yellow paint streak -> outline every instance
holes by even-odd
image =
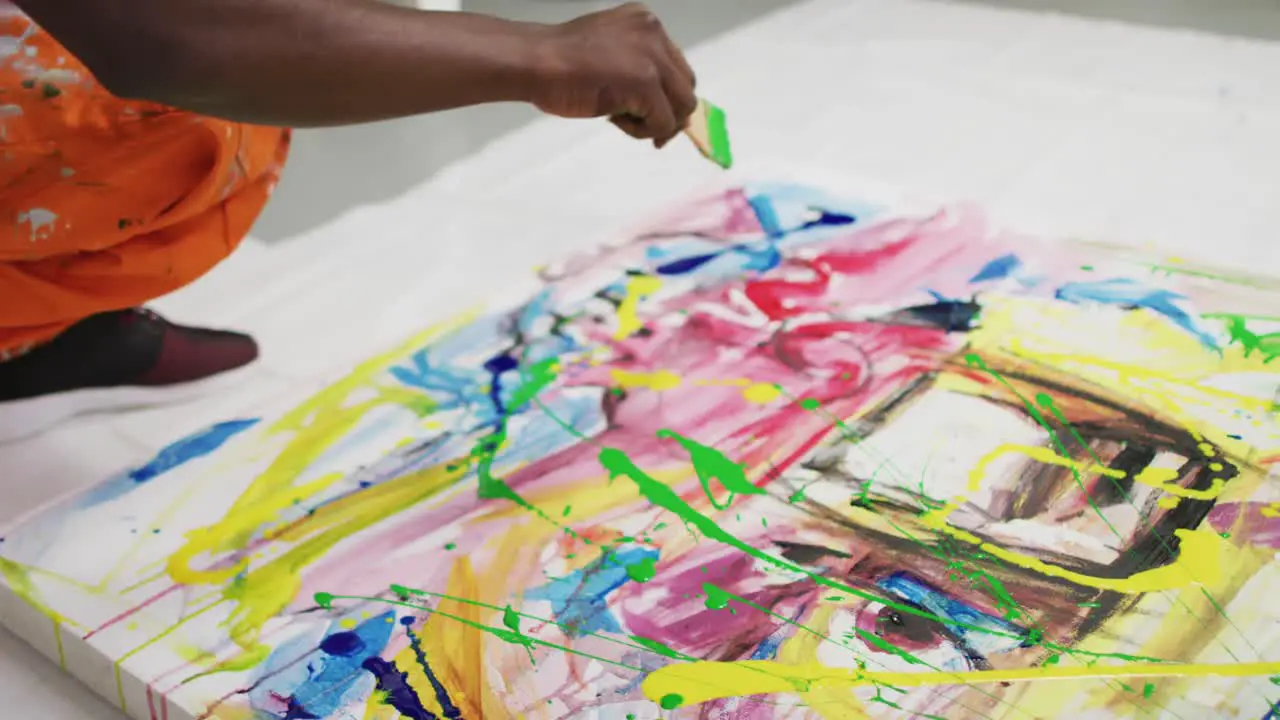
[[[843,688],[813,687],[800,692],[806,706],[826,720],[865,720],[869,717],[861,700]],[[777,661],[785,665],[802,665],[815,657],[821,644],[824,640],[822,636],[811,632],[798,632],[778,645]],[[806,622],[807,626],[822,628],[828,627],[836,606],[828,602],[818,606]]]
[[[652,672],[641,685],[644,695],[655,703],[670,695],[680,695],[684,707],[726,698],[751,695],[809,691],[816,688],[850,688],[876,686],[914,688],[1081,679],[1197,677],[1257,677],[1280,673],[1280,662],[1261,662],[1224,665],[1192,664],[1130,664],[1113,666],[1041,667],[961,672],[872,672],[838,669],[815,663],[794,665],[773,661],[739,661],[735,662],[700,662],[672,664]]]
[[[285,608],[298,592],[301,571],[343,539],[431,495],[461,476],[431,468],[330,504],[303,521],[281,526],[282,514],[331,488],[342,476],[334,474],[297,485],[298,476],[354,428],[370,410],[391,404],[421,413],[429,412],[430,402],[420,393],[400,388],[377,387],[375,380],[390,366],[418,348],[474,319],[474,312],[416,334],[397,347],[360,364],[351,373],[290,411],[266,431],[267,438],[289,432],[290,438],[264,472],[255,479],[217,523],[189,533],[186,544],[168,559],[167,572],[174,581],[188,585],[206,584],[225,587],[224,597],[239,602],[228,627],[231,638],[245,650],[253,651],[261,626]],[[248,558],[223,569],[196,568],[197,558],[216,557],[242,549],[260,534],[268,540],[297,543],[280,556],[250,571]],[[351,403],[352,395],[373,390],[375,397]]]
[[[52,620],[58,658],[59,668],[65,672],[67,668],[66,656],[62,634],[62,626],[60,622],[56,620]]]
[[[1226,542],[1217,533],[1207,530],[1175,530],[1180,542],[1178,558],[1168,565],[1137,573],[1129,578],[1115,578],[1097,577],[1065,569],[1031,556],[1015,552],[985,541],[976,535],[950,526],[940,510],[921,515],[922,524],[962,542],[974,545],[997,559],[1047,576],[1065,580],[1082,586],[1130,594],[1137,594],[1176,589],[1203,582],[1214,582],[1220,573],[1217,561],[1219,550]]]
[[[664,391],[678,388],[682,383],[681,377],[675,373],[665,370],[647,373],[641,372],[631,372],[615,368],[611,373],[612,380],[618,386],[624,388],[643,388],[658,391]]]
[[[1168,605],[1167,609],[1161,608],[1161,620],[1157,629],[1152,630],[1149,626],[1139,630],[1147,622],[1144,616],[1119,614],[1098,633],[1114,637],[1145,637],[1149,638],[1135,653],[1148,657],[1177,658],[1193,661],[1219,660],[1224,649],[1224,636],[1241,632],[1217,607],[1227,608],[1257,573],[1273,561],[1274,550],[1246,546],[1241,548],[1224,543],[1215,564],[1219,569],[1216,580],[1182,590]],[[1173,695],[1189,692],[1195,675],[1189,675],[1163,684],[1162,690]]]
[[[408,507],[412,507],[465,477],[466,468],[451,470],[438,466],[424,469],[345,497],[321,507],[305,522],[280,533],[278,540],[297,543],[286,552],[261,566],[250,571],[227,588],[226,597],[239,603],[230,621],[229,633],[232,639],[245,646],[253,643],[260,628],[269,620],[282,612],[297,595],[301,582],[301,569],[321,558],[340,542]]]
[[[23,565],[0,557],[0,574],[11,591],[20,599],[53,621],[79,631],[88,632],[88,628],[77,622],[61,615],[43,602],[32,580],[32,575],[43,575],[80,589],[92,592],[91,587],[76,580]]]
[[[976,492],[980,490],[990,464],[1007,454],[1019,454],[1041,463],[1070,468],[1080,473],[1091,473],[1118,479],[1126,478],[1125,472],[1096,464],[1079,464],[1071,458],[1061,456],[1050,448],[1012,444],[1003,444],[989,453],[978,462],[970,472],[968,488],[969,492]]]
[[[1170,421],[1217,444],[1229,455],[1245,458],[1271,454],[1280,447],[1280,433],[1273,430],[1247,441],[1230,438],[1215,417],[1236,409],[1267,417],[1272,399],[1246,395],[1212,387],[1209,381],[1216,376],[1238,373],[1277,374],[1278,367],[1267,364],[1259,352],[1247,357],[1241,347],[1228,347],[1219,354],[1204,347],[1198,339],[1150,313],[1077,307],[1047,300],[993,296],[984,300],[983,326],[970,334],[971,350],[991,359],[1014,357],[1019,364],[1028,361],[1047,371],[1103,390],[1123,406],[1150,413],[1153,409]],[[1108,337],[1107,343],[1085,342],[1084,338]],[[1093,354],[1081,352],[1087,346]]]
[[[388,696],[385,691],[375,690],[370,696],[367,702],[366,710],[362,720],[398,720],[400,716],[399,712],[385,702]]]
[[[424,625],[421,634],[423,650],[435,663],[437,677],[449,693],[451,699],[460,710],[463,717],[502,717],[505,710],[490,690],[487,667],[483,644],[483,632],[477,628],[432,614]],[[445,593],[454,598],[473,601],[479,600],[479,586],[469,558],[464,556],[456,560]],[[475,623],[484,624],[483,609],[473,604],[452,599],[442,599],[435,605],[438,611]]]
[[[249,670],[259,666],[267,660],[271,652],[271,648],[263,643],[246,650],[241,651],[227,659],[213,664],[209,669],[186,678],[180,683],[184,685],[206,676],[223,672],[240,672]]]
[[[1039,462],[1073,469],[1077,473],[1089,473],[1122,480],[1128,476],[1126,472],[1093,463],[1081,464],[1072,459],[1059,455],[1050,448],[1009,444],[1004,444],[995,449],[976,464],[969,474],[969,492],[975,492],[979,490],[990,466],[993,462],[1007,454],[1014,453],[1020,454]],[[1148,467],[1132,478],[1135,482],[1155,488],[1181,498],[1201,500],[1217,499],[1227,486],[1222,479],[1215,479],[1210,488],[1200,489],[1185,488],[1174,483],[1179,475],[1176,469]]]
[[[782,397],[782,389],[775,384],[771,383],[756,383],[749,386],[743,390],[743,396],[747,401],[758,404],[768,404],[773,402]]]
[[[618,326],[615,339],[621,340],[628,337],[644,326],[638,315],[638,311],[640,304],[645,298],[659,290],[663,284],[660,278],[648,276],[638,276],[630,279],[627,285],[626,294],[617,311],[618,321]]]

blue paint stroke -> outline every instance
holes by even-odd
[[[1014,650],[1025,646],[1027,634],[1025,630],[1003,619],[992,616],[944,593],[934,589],[905,573],[896,573],[877,582],[880,588],[943,619],[942,625],[956,638],[968,648],[986,656]]]
[[[284,720],[306,720],[333,716],[342,707],[367,695],[374,683],[362,670],[366,661],[379,656],[385,649],[393,633],[396,613],[388,612],[369,619],[348,631],[331,625],[318,640],[315,634],[304,634],[278,646],[261,666],[258,675],[259,682],[249,694],[250,704],[262,713],[282,701],[288,704]]]
[[[775,659],[781,644],[789,635],[789,627],[781,626],[757,646],[750,657],[751,660],[771,660]],[[789,619],[797,624],[806,611],[808,605],[801,605],[799,609]]]
[[[989,262],[975,275],[968,282],[972,284],[1004,279],[1012,277],[1022,268],[1022,262],[1015,254],[1007,254]]]
[[[753,195],[748,198],[748,202],[752,209],[763,231],[767,237],[774,239],[781,238],[785,233],[781,220],[770,198],[766,195]]]
[[[192,460],[209,455],[223,446],[228,440],[257,424],[259,419],[248,419],[223,422],[173,443],[160,450],[149,462],[129,472],[129,478],[137,483],[145,483]]]
[[[1220,349],[1217,339],[1199,326],[1194,316],[1177,305],[1177,301],[1186,300],[1185,296],[1163,289],[1150,287],[1130,278],[1115,278],[1096,282],[1069,283],[1059,288],[1055,296],[1060,300],[1077,304],[1097,303],[1132,308],[1143,308],[1163,316],[1201,341],[1204,346],[1215,351]]]
[[[527,599],[550,601],[554,618],[559,625],[563,626],[570,637],[581,637],[594,633],[623,631],[620,624],[610,611],[606,603],[607,596],[630,581],[626,568],[630,565],[649,560],[656,561],[660,555],[657,550],[636,547],[608,553],[585,568],[538,588],[528,591],[523,595]]]

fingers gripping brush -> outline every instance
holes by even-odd
[[[729,169],[734,164],[728,134],[725,113],[720,108],[704,99],[699,99],[698,106],[689,119],[684,131],[703,156],[725,169]]]

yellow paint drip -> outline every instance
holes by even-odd
[[[776,384],[770,383],[756,383],[746,387],[743,391],[743,396],[747,401],[758,404],[768,404],[773,402],[782,396],[782,390]]]
[[[680,376],[670,371],[662,370],[648,373],[640,372],[631,372],[615,368],[611,373],[611,378],[617,386],[625,388],[644,388],[656,391],[664,391],[677,388],[683,383]]]
[[[957,540],[977,546],[993,557],[1040,574],[1069,581],[1082,586],[1131,594],[1177,589],[1198,583],[1213,584],[1220,576],[1220,553],[1231,548],[1219,535],[1208,530],[1175,530],[1180,542],[1178,558],[1168,565],[1138,573],[1128,578],[1097,577],[1069,570],[983,540],[978,536],[950,525],[947,518],[965,502],[966,498],[957,498],[942,508],[919,516],[922,525]],[[1047,448],[1006,444],[992,451],[976,464],[969,476],[968,490],[973,493],[980,489],[991,463],[1008,453],[1019,453],[1041,462],[1095,473],[1116,478],[1125,478],[1127,473],[1095,464],[1083,466]],[[1205,493],[1215,493],[1213,487],[1200,492],[1167,484],[1167,474],[1157,473],[1142,473],[1148,483],[1160,482],[1154,485],[1175,495],[1193,498]]]
[[[631,278],[627,285],[626,294],[617,311],[618,321],[618,326],[615,339],[621,340],[628,337],[644,326],[638,315],[639,305],[645,298],[659,290],[663,284],[660,278],[648,276],[639,276]]]
[[[399,712],[393,707],[387,704],[388,693],[380,690],[375,690],[368,699],[363,720],[398,720],[401,716]]]
[[[1047,576],[1069,581],[1081,586],[1130,594],[1138,594],[1176,589],[1202,582],[1215,582],[1219,574],[1218,560],[1220,552],[1227,544],[1218,534],[1207,530],[1176,530],[1175,534],[1180,540],[1179,557],[1168,565],[1137,573],[1127,578],[1096,577],[1050,564],[1032,556],[1018,553],[988,542],[973,534],[950,526],[939,512],[935,511],[921,516],[922,524],[962,542],[974,545],[993,557],[1008,563]]]
[[[806,692],[821,688],[851,688],[879,686],[913,688],[1080,679],[1196,677],[1255,677],[1280,674],[1280,662],[1263,662],[1222,665],[1200,664],[1130,664],[1113,666],[1047,667],[961,672],[870,672],[833,668],[816,663],[793,665],[772,661],[680,663],[666,666],[651,673],[641,685],[645,696],[656,703],[674,696],[681,698],[680,708],[715,700],[748,695]]]
[[[1218,498],[1226,488],[1226,482],[1220,478],[1215,478],[1209,488],[1201,490],[1185,488],[1174,483],[1178,477],[1178,471],[1174,469],[1158,468],[1151,467],[1145,469],[1133,478],[1135,482],[1159,489],[1170,494],[1181,498],[1201,500],[1209,500]]]

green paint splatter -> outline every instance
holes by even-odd
[[[705,606],[709,609],[716,610],[725,609],[730,601],[733,597],[730,593],[716,586],[709,583],[704,583],[702,588],[706,594]]]
[[[334,597],[331,593],[317,592],[314,596],[314,600],[317,606],[325,610],[333,610],[333,605]]]
[[[1244,357],[1249,357],[1256,352],[1264,357],[1264,361],[1268,363],[1280,356],[1280,333],[1257,334],[1248,327],[1248,323],[1245,317],[1238,315],[1222,314],[1218,316],[1224,323],[1231,342],[1240,345],[1244,350]]]
[[[1058,454],[1065,459],[1071,457],[1058,433],[1037,406],[1031,402],[999,373],[991,369],[977,353],[970,353],[965,356],[966,363],[971,367],[976,367],[991,376],[1017,397],[1034,420],[1046,430]],[[1076,464],[1072,463],[1069,468],[1078,487],[1095,513],[1118,539],[1123,537],[1097,505],[1085,486]],[[1037,402],[1053,412],[1060,421],[1066,423],[1055,406],[1051,397],[1041,392],[1037,397]]]
[[[644,583],[648,582],[654,578],[656,574],[656,560],[652,558],[646,558],[626,566],[626,571],[629,577],[633,580],[640,583]]]
[[[673,649],[666,645],[654,640],[640,636],[630,636],[630,639],[638,645],[655,653],[671,659],[690,661],[697,661],[695,657],[685,654]]]
[[[684,700],[681,695],[672,693],[665,696],[661,699],[660,704],[661,707],[666,710],[672,710],[678,708],[683,704]]]
[[[447,551],[452,551],[456,549],[456,543],[450,542],[443,547]]]
[[[510,605],[505,607],[503,614],[503,624],[513,631],[520,632],[519,616]]]
[[[634,483],[641,494],[652,504],[675,514],[687,525],[700,531],[704,536],[733,548],[775,567],[806,576],[818,585],[884,604],[902,613],[945,623],[957,627],[984,632],[998,636],[1021,640],[1023,636],[963,623],[956,623],[954,619],[941,617],[927,611],[880,597],[846,584],[810,571],[799,565],[772,555],[750,545],[720,528],[715,522],[692,507],[670,488],[645,473],[621,450],[606,447],[599,452],[598,460],[613,480],[624,476]]]
[[[923,665],[927,665],[927,663],[910,653],[887,641],[875,634],[861,629],[856,629],[854,632],[863,642],[886,653],[900,657],[910,664]]]
[[[800,401],[800,404],[803,409],[814,411],[821,408],[821,403],[819,400],[812,398],[805,398]]]
[[[572,511],[572,506],[566,505],[562,512],[562,517],[568,517]]]
[[[1143,690],[1143,698],[1150,698],[1153,694],[1156,686],[1152,683],[1145,683]]]
[[[766,491],[757,487],[747,479],[743,465],[733,462],[718,450],[704,445],[669,430],[662,430],[657,433],[659,438],[676,440],[690,456],[690,461],[705,493],[715,508],[719,510],[726,510],[737,495],[765,495]],[[718,480],[721,486],[728,491],[728,496],[722,505],[718,502],[712,490],[711,480]]]

